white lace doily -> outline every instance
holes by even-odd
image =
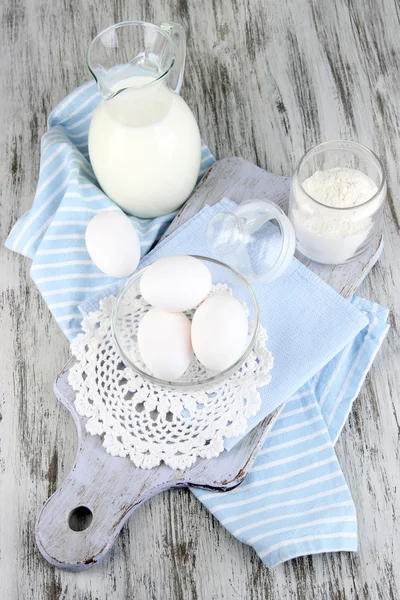
[[[224,450],[224,438],[235,437],[245,432],[248,418],[255,415],[259,409],[261,400],[257,388],[267,384],[271,378],[269,372],[273,364],[273,358],[265,345],[267,338],[265,330],[260,327],[253,349],[245,363],[227,379],[204,390],[173,390],[156,385],[138,375],[122,361],[111,332],[111,315],[115,297],[107,297],[100,302],[100,310],[86,315],[82,322],[84,332],[76,337],[70,345],[76,360],[69,373],[69,382],[76,393],[75,406],[79,415],[87,417],[86,428],[90,434],[102,436],[102,442],[107,452],[114,456],[129,457],[137,467],[153,468],[163,461],[173,469],[184,469],[192,465],[198,457],[211,458],[219,455]]]

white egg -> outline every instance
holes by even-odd
[[[245,309],[237,299],[227,294],[216,294],[206,299],[195,312],[192,322],[192,342],[193,350],[199,361],[207,368],[215,372],[219,373],[232,366],[241,356],[245,350],[248,339],[248,321]]]
[[[211,273],[204,263],[193,257],[185,255],[174,255],[161,258],[149,266],[144,273],[140,282],[140,291],[145,300],[154,307],[174,312],[180,312],[194,308],[203,301],[210,291],[212,283]]]
[[[85,236],[86,246],[91,259],[98,268],[104,273],[109,276],[118,278],[130,276],[136,269],[140,259],[140,244],[138,236],[133,224],[124,214],[118,212],[108,211],[98,213],[94,216],[87,226]]]
[[[193,356],[191,341],[191,325],[188,319],[183,313],[169,312],[153,307],[141,320],[138,330],[138,347],[144,362],[153,375],[161,379],[172,381],[184,374],[190,363]]]

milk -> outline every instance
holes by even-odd
[[[159,216],[173,211],[183,204],[193,190],[199,173],[201,154],[201,142],[198,127],[192,112],[182,98],[171,90],[161,81],[157,81],[153,75],[142,75],[143,72],[118,82],[111,86],[112,93],[125,88],[109,100],[100,103],[93,116],[89,132],[89,152],[91,163],[99,183],[106,194],[127,213],[146,218]]]

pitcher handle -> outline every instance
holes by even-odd
[[[176,48],[175,62],[170,77],[170,84],[172,89],[179,94],[182,84],[185,65],[186,51],[186,34],[184,28],[179,24],[172,22],[163,22],[160,26],[172,39]]]

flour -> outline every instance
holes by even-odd
[[[369,203],[366,202],[378,193],[378,188],[374,181],[364,173],[358,170],[347,168],[333,168],[325,171],[317,171],[302,183],[302,187],[292,191],[291,217],[296,233],[299,250],[308,257],[318,262],[329,264],[340,264],[348,261],[363,250],[374,228],[374,215],[382,203],[384,198],[378,195]]]
[[[347,168],[334,168],[324,171],[317,171],[310,177],[303,182],[303,187],[308,194],[314,199],[323,204],[334,207],[343,208],[360,205],[373,196],[378,191],[378,187],[372,179],[362,172],[358,170]]]

